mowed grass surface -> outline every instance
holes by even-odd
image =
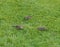
[[[60,47],[60,0],[0,0],[0,47]],[[38,27],[40,26],[46,26],[48,29],[48,31],[38,31],[37,28]],[[22,30],[15,30],[17,29],[11,26],[15,26],[13,25],[23,25],[24,27],[24,29]],[[24,18],[26,16],[31,16],[33,17],[29,20],[25,21]]]

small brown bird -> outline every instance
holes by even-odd
[[[48,29],[47,28],[42,26],[43,27],[38,27],[37,29],[41,31],[47,31]]]
[[[25,15],[24,20],[28,20],[31,19],[32,16],[26,16]]]
[[[24,27],[20,25],[15,25],[17,26],[12,26],[14,27],[18,30],[23,30]]]

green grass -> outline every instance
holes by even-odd
[[[60,0],[0,0],[0,47],[60,47]],[[15,25],[23,25],[24,26],[24,30],[17,30],[13,27],[12,26]],[[40,26],[46,26],[48,29],[48,31],[38,31],[37,28],[38,27]],[[31,15],[32,17],[30,20],[26,21],[23,20],[25,16],[28,16],[26,15]]]

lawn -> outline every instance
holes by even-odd
[[[0,0],[0,47],[60,47],[60,0]],[[40,26],[45,26],[49,29],[45,31],[41,31],[36,28]],[[18,30],[14,27],[12,27],[16,25],[20,25],[24,26],[24,29],[22,30]],[[26,16],[32,16],[32,18],[28,20],[24,20],[25,15]]]

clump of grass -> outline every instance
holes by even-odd
[[[0,47],[3,47],[4,45],[4,43],[0,43]]]

